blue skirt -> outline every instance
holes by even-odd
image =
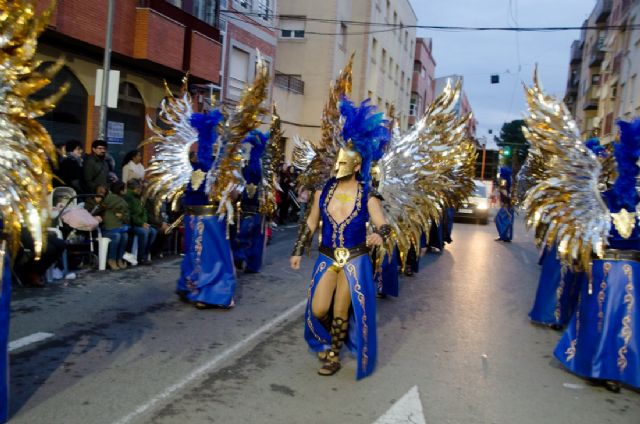
[[[176,292],[191,301],[224,307],[233,306],[233,300],[236,284],[236,279],[230,246],[226,236],[226,222],[215,216],[204,216],[184,215],[186,252],[181,267],[181,275],[177,283]]]
[[[511,241],[513,237],[513,226],[515,210],[512,208],[508,208],[502,207],[498,212],[495,217],[495,221],[499,236],[500,240],[507,241]]]
[[[554,352],[557,359],[570,371],[582,377],[618,381],[640,389],[640,263],[628,260],[594,260],[592,270],[593,285],[592,294],[588,293],[588,284],[582,284],[580,292],[577,310]]]
[[[562,266],[554,248],[545,254],[543,259],[542,270],[533,307],[529,315],[532,321],[540,324],[565,326],[570,320],[575,310],[580,286],[585,275],[581,273],[576,274],[568,270],[566,267]]]
[[[233,252],[234,260],[245,262],[245,271],[255,273],[259,272],[262,266],[266,240],[266,233],[264,223],[263,215],[260,214],[244,215],[240,222],[240,227],[236,235],[233,245]]]
[[[399,293],[398,253],[397,248],[395,249],[390,261],[388,253],[385,255],[379,268],[374,275],[374,280],[376,284],[377,292],[378,293],[389,296],[398,297]]]
[[[361,379],[371,374],[375,368],[377,349],[376,326],[376,294],[370,257],[366,255],[361,255],[351,260],[344,266],[343,271],[350,286],[352,306],[349,319],[349,330],[345,344],[349,350],[356,358],[356,379]],[[311,282],[308,292],[308,299],[305,314],[305,329],[304,336],[310,348],[315,352],[325,351],[331,348],[331,335],[327,330],[312,314],[311,309],[312,301],[317,285],[333,263],[332,259],[320,253],[314,268]]]
[[[0,423],[4,423],[8,420],[9,412],[9,372],[8,351],[11,289],[11,267],[8,255],[5,255],[1,279],[0,280],[0,374]]]

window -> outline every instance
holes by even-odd
[[[400,86],[401,91],[405,90],[404,89],[405,73],[404,71],[401,71],[401,75]]]
[[[395,75],[395,84],[397,85],[399,81],[398,82],[399,76],[399,66],[400,65],[396,64]]]
[[[382,104],[382,100],[381,97],[377,97],[377,105],[379,108]]]
[[[370,99],[373,99],[373,92],[372,90],[368,90],[368,95],[366,96]]]
[[[389,73],[389,79],[392,79],[393,77],[393,60],[390,56],[389,61],[389,65],[388,69]]]
[[[247,9],[252,9],[253,4],[253,0],[234,0],[234,4],[235,3],[241,7]]]
[[[376,63],[377,52],[378,48],[378,42],[375,37],[372,41],[371,56],[370,54],[372,63]]]
[[[404,26],[401,20],[399,26],[400,26],[400,30],[398,32],[398,37],[401,41],[402,39],[402,28],[404,28]]]
[[[386,59],[386,51],[383,47],[381,55],[381,65],[382,73],[384,73],[386,69],[387,57]]]
[[[408,32],[409,31],[405,30],[404,43],[404,47],[406,51],[408,47]]]
[[[341,23],[340,31],[340,35],[339,46],[342,50],[346,50],[347,42],[347,26],[345,23]]]
[[[272,1],[273,0],[258,0],[258,16],[264,20],[267,21],[271,20],[273,18]]]
[[[193,10],[192,15],[212,26],[216,26],[216,0],[193,0]]]
[[[182,8],[182,0],[165,0],[169,3],[179,8]]]
[[[386,10],[385,8],[386,14],[385,19],[387,23],[389,22],[389,18],[391,15],[391,9],[390,0],[387,0],[386,3]]]
[[[249,66],[250,54],[236,47],[233,47],[231,53],[229,68],[228,91],[231,98],[239,98],[242,90],[244,88],[245,84],[249,82]]]
[[[414,66],[413,71],[416,72],[421,72],[422,68],[422,66],[421,62],[416,60],[415,62],[414,60]]]
[[[288,19],[282,18],[280,21],[280,38],[287,39],[305,39],[305,24],[306,20],[304,16],[298,17],[292,17]]]
[[[600,85],[601,75],[599,74],[593,74],[591,78],[591,81],[592,85]]]

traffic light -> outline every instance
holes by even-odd
[[[511,157],[511,147],[509,146],[505,146],[503,149],[503,155],[506,157]]]

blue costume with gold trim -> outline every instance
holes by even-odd
[[[511,178],[512,172],[510,168],[504,167],[500,171],[500,177],[501,181],[500,186],[500,197],[501,207],[497,213],[495,219],[496,226],[499,236],[498,240],[509,242],[513,239],[513,229],[515,214],[515,210],[512,205],[511,200]]]
[[[356,378],[360,379],[371,374],[375,368],[377,348],[376,329],[376,288],[374,283],[371,259],[367,253],[350,259],[342,268],[350,287],[352,307],[349,318],[349,332],[345,343],[348,349],[355,355],[357,363]],[[369,220],[367,205],[369,194],[367,187],[360,183],[353,212],[342,222],[336,222],[327,210],[338,181],[333,177],[324,187],[320,200],[322,227],[322,247],[333,249],[340,247],[349,249],[364,245],[366,241],[366,225]],[[331,334],[310,311],[315,290],[322,277],[334,265],[334,259],[321,252],[313,269],[311,284],[309,288],[307,306],[305,314],[305,339],[312,350],[317,352],[326,351],[331,348]]]
[[[186,300],[212,306],[231,307],[234,303],[233,297],[236,285],[236,279],[229,240],[227,238],[226,221],[217,215],[215,207],[209,199],[203,177],[201,180],[192,178],[187,187],[184,198],[185,216],[184,220],[186,253],[181,265],[181,274],[177,282],[176,293]],[[197,161],[192,166],[195,174],[204,175],[210,171],[214,163],[212,147],[217,137],[216,128],[223,117],[218,110],[204,114],[193,113],[191,120],[192,125],[198,129],[198,142]]]
[[[0,239],[0,261],[2,268],[0,278],[0,356],[0,388],[0,422],[5,422],[9,416],[9,368],[8,351],[9,333],[10,311],[11,283],[11,266],[9,256],[5,250],[6,246],[4,241]],[[3,223],[0,220],[0,229]]]

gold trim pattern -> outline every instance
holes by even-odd
[[[329,342],[318,335],[315,329],[311,318],[312,316],[311,306],[312,302],[311,294],[311,290],[318,274],[324,271],[327,266],[327,262],[323,260],[318,266],[312,277],[307,293],[307,300],[308,298],[307,307],[307,325],[312,333],[316,339],[322,343],[328,344]]]
[[[580,310],[582,299],[582,293],[580,293],[578,299],[578,303],[576,309],[576,336],[570,343],[570,345],[565,352],[566,358],[567,363],[571,361],[575,358],[576,352],[576,347],[580,329]]]
[[[556,322],[560,322],[561,316],[561,299],[564,291],[565,285],[565,279],[567,268],[565,265],[561,265],[560,279],[558,287],[556,290],[556,307],[554,312],[554,316],[556,320]]]
[[[205,227],[202,216],[191,216],[190,226],[193,232],[194,220],[197,220],[195,244],[194,250],[196,254],[194,269],[185,280],[187,288],[195,295],[199,294],[199,290],[196,283],[194,282],[193,278],[199,278],[201,271],[201,258],[203,249],[202,245],[202,241]]]
[[[633,288],[633,273],[632,268],[628,263],[623,266],[624,273],[627,278],[627,283],[625,287],[625,294],[623,303],[626,305],[626,314],[622,320],[622,327],[620,335],[624,342],[623,346],[618,351],[618,357],[617,364],[621,374],[625,370],[628,364],[626,356],[628,350],[628,346],[632,336],[632,331],[631,324],[632,320],[631,315],[634,303]]]
[[[362,355],[362,362],[363,370],[367,368],[368,364],[368,332],[367,315],[365,305],[365,297],[361,290],[361,285],[358,279],[356,267],[351,263],[346,266],[348,271],[355,280],[354,289],[356,293],[358,298],[358,302],[362,309],[362,318],[361,323],[362,327],[361,332],[363,340]]]
[[[344,231],[351,222],[360,212],[362,207],[362,200],[363,188],[362,184],[358,184],[358,188],[354,205],[354,207],[350,215],[339,224],[329,212],[328,207],[338,183],[336,180],[330,188],[324,202],[325,213],[329,220],[332,226],[332,248],[344,247]],[[337,240],[337,238],[339,242],[339,246]]]
[[[608,277],[608,275],[612,267],[612,263],[606,262],[603,266],[604,273],[602,282],[600,284],[600,290],[597,297],[598,305],[598,332],[602,333],[604,317],[604,311],[603,309],[606,298],[606,292]]]

